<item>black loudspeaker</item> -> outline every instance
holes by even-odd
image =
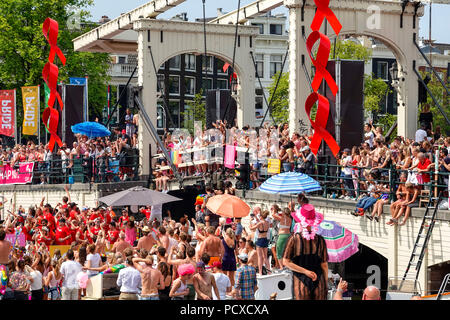
[[[208,90],[206,94],[206,125],[207,129],[213,128],[212,123],[218,120],[226,120],[228,124],[234,124],[237,116],[237,106],[236,101],[232,98],[229,90],[223,90],[217,89],[215,90]]]
[[[65,85],[65,105],[63,110],[65,119],[65,136],[61,139],[66,142],[68,147],[71,148],[76,139],[72,131],[70,126],[83,122],[83,109],[84,101],[85,87],[77,85]]]
[[[364,111],[364,61],[344,60],[333,60],[328,62],[327,69],[338,85],[339,89],[338,95],[334,96],[328,86],[321,86],[319,93],[327,97],[330,103],[330,112],[327,127],[328,132],[338,141],[341,150],[355,146],[359,146],[363,141]],[[327,145],[325,154],[331,155],[331,152]],[[336,119],[340,119],[340,126],[337,127]],[[340,102],[338,110],[336,110],[336,104]],[[339,137],[336,136],[336,130],[339,134]]]

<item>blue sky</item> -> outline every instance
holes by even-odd
[[[115,18],[122,13],[129,11],[149,1],[146,0],[132,0],[122,1],[114,0],[115,6],[111,5],[112,0],[94,0],[94,5],[90,9],[94,21],[98,21],[102,15],[106,15],[110,18]],[[440,4],[434,4],[432,8],[432,38],[438,42],[443,43],[450,43],[450,23],[448,17],[450,17],[450,5]],[[159,16],[160,19],[167,19],[179,13],[184,12],[188,12],[188,19],[192,21],[203,16],[202,0],[188,0],[180,5]],[[238,5],[238,0],[230,0],[226,1],[220,0],[206,0],[206,17],[216,16],[217,8],[222,8],[226,12],[231,11],[236,9]],[[425,7],[425,15],[421,18],[420,27],[420,36],[424,36],[428,40],[429,10],[429,6]],[[288,10],[284,6],[273,10],[273,13],[285,13],[287,16]],[[241,6],[251,3],[255,0],[241,0]]]

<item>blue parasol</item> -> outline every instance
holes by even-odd
[[[274,176],[265,181],[259,188],[260,191],[268,193],[279,194],[288,194],[307,193],[321,190],[320,184],[315,180],[306,174],[294,172],[286,172]]]
[[[71,129],[74,134],[81,134],[86,136],[89,138],[93,138],[110,136],[111,132],[104,126],[103,125],[96,122],[84,122],[71,126]]]

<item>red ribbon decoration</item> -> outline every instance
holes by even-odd
[[[329,7],[330,0],[314,0],[317,7],[316,13],[311,24],[311,29],[314,31],[318,31],[320,28],[325,18],[327,19],[334,31],[337,37],[343,27],[333,12]]]
[[[50,150],[53,150],[55,142],[61,147],[63,143],[57,134],[57,130],[59,121],[59,112],[53,107],[56,99],[57,100],[62,109],[63,107],[63,102],[59,93],[57,90],[57,84],[59,69],[54,63],[48,62],[44,67],[42,74],[44,81],[50,89],[50,94],[48,102],[48,107],[44,110],[43,115],[44,124],[47,129],[51,135],[49,145]]]
[[[306,101],[305,105],[305,109],[311,124],[314,129],[314,135],[310,144],[311,151],[315,154],[317,154],[322,140],[325,140],[333,154],[335,155],[339,152],[340,148],[336,141],[332,136],[326,129],[326,125],[328,120],[329,112],[329,102],[327,98],[315,92],[310,94]],[[316,101],[318,101],[318,104],[316,116],[316,120],[313,122],[310,116],[311,110]]]
[[[311,24],[311,28],[313,31],[309,36],[306,42],[307,49],[313,64],[316,68],[316,72],[312,84],[313,91],[307,99],[305,105],[305,110],[311,124],[314,129],[314,134],[310,146],[312,152],[317,155],[322,139],[327,143],[335,157],[341,148],[332,136],[326,129],[330,109],[329,102],[327,98],[317,93],[324,78],[334,96],[339,89],[334,79],[326,69],[329,57],[331,46],[329,38],[325,35],[319,32],[319,30],[325,18],[327,19],[335,32],[337,37],[343,27],[333,12],[329,7],[330,0],[314,0],[317,7],[316,13]],[[316,102],[318,103],[315,121],[312,121],[310,115],[312,107]],[[314,45],[318,40],[320,40],[316,58],[312,56],[312,49]]]
[[[331,44],[329,38],[325,35],[317,31],[313,31],[309,36],[306,42],[306,46],[309,54],[313,63],[316,68],[316,72],[312,83],[312,87],[315,92],[319,89],[323,79],[325,79],[333,94],[333,95],[337,95],[338,87],[335,81],[326,68],[328,61],[331,48]],[[320,38],[319,47],[317,53],[315,60],[311,52],[314,45]]]
[[[66,62],[66,58],[57,44],[59,29],[58,23],[54,20],[50,18],[47,18],[44,23],[42,29],[44,36],[50,45],[50,52],[48,61],[44,67],[42,74],[44,81],[50,90],[50,94],[48,102],[48,106],[44,111],[42,117],[45,126],[51,135],[49,142],[49,149],[52,151],[56,142],[60,148],[62,146],[62,142],[60,138],[57,134],[57,130],[59,121],[59,112],[53,107],[56,99],[63,109],[63,102],[60,95],[57,90],[57,85],[59,72],[59,68],[54,63],[56,54],[64,66]]]
[[[59,55],[58,56],[64,66],[66,62],[66,59],[60,48],[57,45],[58,38],[59,28],[58,22],[50,18],[47,18],[44,23],[43,26],[43,32],[44,36],[47,40],[50,45],[50,52],[48,61],[50,62],[54,62],[55,56],[55,55]]]

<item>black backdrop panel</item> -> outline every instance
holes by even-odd
[[[364,114],[363,108],[364,100],[364,61],[359,61],[341,60],[341,76],[340,83],[341,109],[340,116],[341,122],[340,133],[340,144],[341,150],[355,146],[359,146],[363,141],[363,136]],[[327,125],[327,130],[336,138],[335,126],[336,112],[336,97],[331,92],[327,85],[325,95],[328,99],[330,103],[330,113]],[[328,61],[327,69],[338,84],[338,79],[336,79],[336,61]],[[331,151],[326,146],[326,154],[331,155]],[[321,86],[319,93],[324,94],[323,86]]]
[[[84,86],[70,85],[66,85],[65,110],[64,108],[65,118],[65,136],[63,140],[66,142],[68,147],[71,148],[74,141],[76,141],[75,137],[71,129],[72,125],[83,122],[84,91],[85,91]]]
[[[217,106],[217,93],[221,94],[220,95],[220,116],[223,120],[226,111],[226,115],[225,119],[228,124],[234,124],[237,114],[237,106],[236,102],[230,95],[230,90],[208,90],[206,97],[206,123],[207,129],[213,128],[212,123],[220,119],[217,119],[216,110]],[[228,110],[226,109],[228,105]]]

